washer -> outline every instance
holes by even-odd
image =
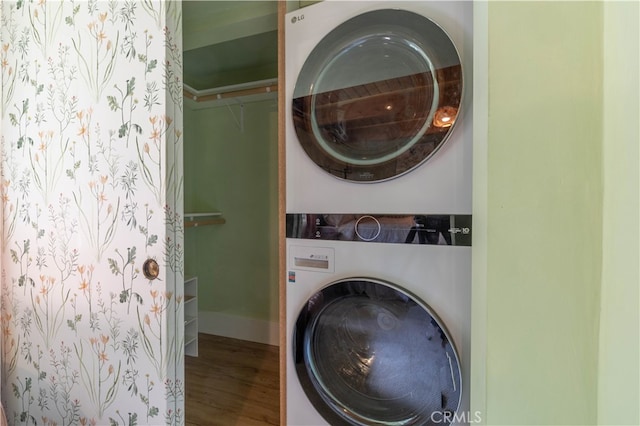
[[[469,421],[470,297],[471,217],[467,215],[438,216],[422,218],[434,228],[416,226],[416,218],[409,215],[366,215],[351,217],[344,215],[288,215],[287,263],[288,269],[287,298],[287,425],[463,424]],[[447,222],[450,233],[437,226]],[[419,232],[432,234],[429,239],[419,237]]]
[[[287,14],[285,32],[286,66],[286,119],[287,213],[328,211],[333,212],[404,213],[408,212],[471,213],[472,115],[471,107],[472,31],[472,3],[463,1],[431,2],[327,1]]]

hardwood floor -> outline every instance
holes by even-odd
[[[278,347],[235,339],[205,334],[199,334],[199,357],[185,357],[186,393],[186,426],[212,426],[216,425],[233,426],[279,425],[279,376]]]

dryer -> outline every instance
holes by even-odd
[[[287,14],[285,22],[286,86],[286,153],[287,213],[326,211],[331,212],[405,213],[471,213],[472,115],[471,105],[472,59],[472,3],[461,1],[436,2],[432,1],[334,1],[328,0]]]

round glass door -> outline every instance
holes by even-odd
[[[436,23],[421,15],[404,10],[384,9],[362,14],[341,24],[322,39],[312,51],[300,71],[293,94],[292,107],[293,122],[299,142],[311,159],[327,172],[341,179],[359,182],[376,182],[392,178],[408,172],[428,159],[441,147],[451,132],[458,116],[463,88],[461,63],[457,50],[449,37]]]
[[[443,419],[451,419],[459,406],[462,392],[461,375],[458,356],[448,332],[430,309],[416,298],[386,282],[362,278],[352,278],[334,283],[322,289],[311,297],[300,312],[294,332],[293,353],[297,373],[306,395],[321,415],[332,425],[416,425],[443,424]]]

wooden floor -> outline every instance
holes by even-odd
[[[279,425],[279,376],[278,347],[206,334],[200,334],[198,343],[199,357],[185,357],[186,383],[186,426],[208,426],[221,425],[228,426]]]

